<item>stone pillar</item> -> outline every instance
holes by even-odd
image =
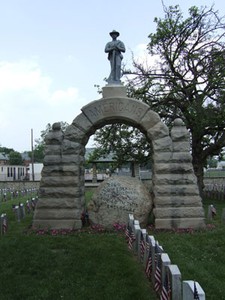
[[[42,172],[42,178],[40,184],[40,196],[34,214],[33,227],[35,228],[64,229],[77,229],[81,228],[81,199],[84,192],[80,187],[80,183],[83,177],[82,172],[83,156],[84,150],[80,143],[75,142],[65,138],[60,126],[60,123],[54,123],[51,130],[46,137],[46,142],[44,164]],[[71,126],[68,131],[71,136],[73,131],[77,130]]]
[[[171,132],[172,144],[167,137],[159,139],[154,141],[154,162],[153,187],[153,191],[155,198],[154,202],[155,206],[154,212],[155,218],[155,224],[156,228],[200,228],[205,226],[204,218],[204,214],[196,178],[193,170],[192,159],[190,152],[190,142],[189,133],[181,119],[175,119]],[[157,148],[160,151],[156,152]]]

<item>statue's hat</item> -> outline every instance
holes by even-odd
[[[114,30],[113,31],[109,33],[111,37],[114,33],[115,34],[117,35],[117,38],[120,34],[118,31]]]

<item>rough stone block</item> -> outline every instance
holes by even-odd
[[[186,141],[182,141],[178,142],[173,142],[173,151],[176,152],[186,152],[190,153],[190,142],[188,141],[184,142]]]
[[[42,186],[49,187],[68,187],[72,186],[76,187],[79,186],[79,178],[78,180],[77,176],[68,176],[62,175],[64,176],[53,176],[43,177],[42,180]]]
[[[125,86],[119,85],[108,85],[102,88],[103,92],[103,98],[110,98],[119,97],[126,98],[127,96],[127,90]]]
[[[46,155],[44,158],[43,162],[44,166],[47,165],[45,166],[49,165],[53,165],[57,164],[56,165],[61,163],[61,155]]]
[[[137,100],[128,98],[113,97],[115,98],[109,98],[93,101],[87,105],[82,108],[83,112],[92,123],[96,125],[101,123],[105,124],[109,120],[119,120],[131,122],[134,124],[139,124],[142,118],[149,109],[149,106]]]
[[[79,199],[76,199],[75,197],[73,198],[42,198],[38,200],[37,208],[64,208],[68,209],[69,208],[74,209],[79,208],[79,206],[77,207],[76,201],[77,202],[79,202]]]
[[[157,151],[153,153],[153,160],[156,165],[159,163],[164,163],[168,164],[168,162],[170,162],[172,158],[173,153],[171,152],[173,151],[167,151],[169,152],[164,151],[164,152]]]
[[[66,139],[75,142],[83,144],[86,144],[89,138],[86,133],[79,128],[73,125],[69,125],[71,126],[68,126],[65,132],[64,137]]]
[[[174,173],[178,174],[189,173],[193,173],[193,167],[191,163],[181,163],[183,164],[175,163],[159,163],[154,165],[154,172],[157,173],[163,173],[170,174]]]
[[[201,196],[195,195],[197,196],[184,196],[174,195],[170,196],[166,195],[159,195],[161,196],[157,196],[154,198],[154,202],[157,208],[158,207],[164,207],[164,208],[169,206],[170,207],[181,207],[186,206],[184,207],[193,206],[200,206],[202,205],[202,201],[200,197]]]
[[[160,174],[154,174],[154,184],[157,185],[173,184],[175,185],[196,184],[197,182],[196,176],[193,174],[188,173],[180,174],[164,174],[158,173]]]
[[[44,228],[51,229],[81,229],[82,225],[82,224],[81,220],[75,220],[73,217],[73,219],[55,220],[45,219],[47,220],[40,219],[42,220],[36,219],[34,219],[32,227],[34,228],[32,229],[46,229]]]
[[[190,134],[185,126],[173,126],[171,130],[171,137],[173,141],[189,141],[190,139]]]
[[[158,123],[162,121],[161,120],[158,114],[155,112],[151,110],[148,110],[141,120],[140,123],[141,126],[147,131]]]
[[[60,130],[56,130],[58,131],[49,131],[45,138],[46,145],[61,145],[61,143],[63,139],[63,132]]]
[[[93,125],[87,117],[82,113],[80,114],[74,119],[72,123],[75,127],[79,128],[85,133],[89,132],[93,133],[95,133],[91,131],[94,130],[92,128]]]
[[[169,185],[156,185],[154,189],[154,192],[155,196],[164,195],[174,195],[185,196],[189,195],[190,196],[195,195],[193,196],[199,195],[199,190],[196,184],[182,185],[171,185],[167,184]]]
[[[139,222],[146,225],[149,213],[152,207],[152,201],[151,196],[146,188],[143,183],[139,180],[135,178],[124,176],[112,176],[100,184],[100,185],[94,194],[91,201],[88,206],[89,216],[90,219],[93,223],[100,224],[108,228],[112,228],[112,225],[116,222],[127,223],[127,214],[132,213]]]
[[[58,209],[52,208],[37,208],[35,212],[35,219],[40,219],[38,220],[44,219],[48,220],[47,219],[51,220],[56,219],[56,220],[71,219],[76,219],[81,217],[81,215],[80,210],[78,210],[70,208],[56,208]]]
[[[204,218],[198,217],[200,218],[172,218],[162,219],[156,218],[155,221],[155,225],[156,229],[172,229],[192,228],[194,229],[205,228],[205,223]]]
[[[68,139],[64,139],[62,145],[62,151],[63,155],[71,154],[75,154],[84,155],[85,149],[85,147],[79,143],[67,140]]]
[[[154,153],[157,152],[168,152],[172,151],[172,141],[170,137],[168,136],[155,140],[153,140],[152,145],[153,145],[153,149]]]
[[[44,152],[45,156],[48,155],[60,155],[61,153],[61,145],[46,145]]]
[[[43,196],[47,196],[51,198],[56,197],[54,198],[71,197],[79,197],[80,195],[80,189],[77,187],[45,187],[41,186],[41,192]]]
[[[62,163],[65,164],[75,164],[79,165],[82,162],[84,162],[84,157],[80,155],[76,154],[65,154],[65,155],[63,154],[61,158]]]
[[[161,122],[159,122],[156,124],[147,131],[147,135],[151,140],[160,139],[165,137],[169,137],[169,130],[167,126],[163,123]],[[171,141],[172,143],[172,140]]]
[[[78,175],[79,167],[80,166],[76,165],[72,164],[74,165],[54,165],[44,166],[44,168],[42,170],[42,177],[49,176],[74,176],[72,175],[76,176]]]
[[[199,207],[170,207],[172,208],[166,207],[165,208],[159,207],[161,208],[156,207],[153,211],[155,218],[160,219],[166,218],[164,219],[171,218],[191,218],[204,217],[204,211],[202,207],[201,206]]]
[[[187,151],[183,152],[179,151],[180,152],[173,152],[171,160],[172,162],[185,163],[183,162],[188,163],[192,163],[192,156],[190,152],[185,152]],[[190,145],[189,146],[190,148]]]

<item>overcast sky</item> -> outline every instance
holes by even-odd
[[[108,77],[110,68],[107,56],[104,52],[105,44],[111,40],[109,33],[113,28],[120,32],[119,39],[123,41],[126,47],[126,52],[124,56],[124,63],[129,66],[131,62],[132,51],[135,55],[140,55],[141,51],[148,42],[148,35],[155,32],[154,17],[164,17],[161,0],[141,0],[137,1],[125,0],[116,0],[112,1],[102,0],[62,0],[0,0],[0,38],[1,42],[0,51],[0,146],[10,148],[20,152],[31,150],[31,129],[33,129],[34,140],[40,138],[41,131],[45,129],[47,124],[62,121],[69,123],[79,114],[82,107],[92,101],[100,98],[94,85],[98,83],[101,87],[106,84],[103,78]],[[220,0],[175,0],[163,0],[166,6],[179,4],[185,15],[191,6],[214,6],[219,12],[220,16],[225,15],[224,1]]]

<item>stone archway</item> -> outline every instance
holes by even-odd
[[[197,228],[204,227],[204,213],[195,175],[193,171],[189,134],[181,119],[176,119],[170,132],[157,113],[149,109],[149,106],[135,99],[127,98],[125,86],[105,86],[103,90],[103,98],[92,102],[82,108],[82,113],[76,117],[63,134],[59,123],[53,124],[52,130],[47,136],[43,171],[40,186],[40,198],[34,216],[33,227],[66,228],[81,229],[81,222],[80,218],[84,205],[84,160],[85,146],[90,136],[99,128],[111,123],[122,122],[139,128],[152,143],[153,157],[153,172],[152,185],[154,208],[155,224],[156,228]]]

